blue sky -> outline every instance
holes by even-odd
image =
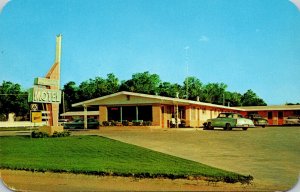
[[[10,81],[21,84],[23,88],[31,88],[35,77],[45,76],[54,61],[55,51],[55,37],[58,33],[63,35],[62,43],[61,80],[62,85],[70,81],[74,81],[78,84],[85,80],[99,76],[106,78],[107,73],[113,73],[121,80],[130,79],[133,73],[148,71],[159,75],[163,81],[182,84],[187,75],[199,78],[203,83],[214,82],[222,82],[228,85],[228,90],[243,93],[251,89],[270,105],[283,104],[287,102],[300,102],[300,11],[289,0],[139,0],[91,0],[87,1],[73,0],[11,0],[3,9],[0,15],[0,81]]]

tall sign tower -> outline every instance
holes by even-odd
[[[59,82],[57,84],[51,85],[49,87],[50,90],[55,90],[60,92],[59,96],[60,95],[61,97],[60,84],[60,71],[61,51],[61,41],[62,37],[63,36],[60,35],[56,36],[56,48],[55,61],[53,65],[46,75],[46,78]],[[59,112],[59,106],[60,102],[54,102],[50,103],[47,103],[46,106],[47,111],[50,111],[50,120],[49,122],[50,126],[58,126]]]
[[[59,105],[61,102],[60,78],[60,71],[61,49],[61,42],[62,36],[57,34],[56,39],[56,50],[55,59],[54,63],[48,72],[45,77],[41,77],[35,78],[33,88],[29,89],[28,102],[35,104],[38,103],[45,105],[46,111],[42,111],[48,115],[47,120],[48,125],[41,128],[42,130],[51,134],[55,131],[60,132],[58,131],[63,131],[63,127],[58,125],[59,113]]]

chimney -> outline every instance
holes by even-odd
[[[176,92],[176,98],[179,98],[179,92]]]
[[[198,95],[196,99],[198,103],[199,101],[200,103],[200,97]]]

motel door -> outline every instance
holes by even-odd
[[[162,128],[164,128],[164,106],[161,106],[161,114],[162,118],[161,123]]]
[[[278,111],[278,125],[283,125],[283,111]]]
[[[273,115],[272,111],[269,111],[268,114],[268,123],[269,125],[273,125]]]

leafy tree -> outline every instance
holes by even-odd
[[[119,84],[119,80],[114,74],[110,73],[111,74],[107,74],[107,79],[105,80],[106,82],[107,89],[105,93],[104,93],[105,95],[112,94],[118,92],[120,86]]]
[[[173,84],[169,82],[161,82],[160,77],[156,74],[150,74],[147,70],[146,72],[133,74],[131,79],[122,81],[120,85],[118,78],[112,73],[108,74],[106,79],[99,77],[82,82],[78,88],[73,81],[68,83],[64,87],[67,110],[71,109],[71,104],[81,101],[103,96],[121,91],[128,91],[149,94],[158,94],[162,96],[172,97],[176,97],[176,94],[179,93],[179,98],[186,98],[194,100],[199,96],[200,101],[223,105],[224,99],[226,106],[229,102],[231,106],[238,106],[261,105],[265,105],[267,104],[251,90],[249,90],[243,95],[239,93],[226,91],[227,85],[223,83],[209,83],[205,85],[198,79],[195,77],[187,77],[183,83],[183,86],[178,84]],[[185,93],[188,89],[188,95]]]
[[[267,105],[264,100],[260,98],[250,89],[251,90],[247,90],[243,95],[241,99],[242,105],[245,106],[265,106]]]
[[[284,105],[300,105],[300,103],[287,103]]]
[[[188,99],[194,100],[199,96],[203,95],[203,85],[201,81],[195,77],[187,77],[184,82],[183,84],[182,90],[185,94],[185,97]]]
[[[223,83],[208,83],[208,84],[204,86],[203,93],[202,98],[201,96],[201,101],[203,101],[211,103],[218,104],[222,105],[223,104],[223,100],[226,88],[227,88],[227,85]]]
[[[181,98],[182,98],[184,93],[183,94],[182,87],[182,86],[178,84],[174,83],[176,84],[172,84],[169,82],[164,82],[160,84],[158,89],[159,91],[159,95],[169,97],[176,97],[178,92],[178,97]]]
[[[242,96],[241,94],[236,92],[232,92],[226,91],[225,94],[225,105],[229,104],[229,106],[241,106],[242,104],[241,100]]]
[[[118,92],[119,88],[119,82],[118,78],[116,78],[114,74],[111,73],[107,75],[107,79],[104,79],[100,77],[97,77],[93,79],[90,79],[87,81],[82,82],[79,86],[78,95],[78,99],[81,100],[86,100],[95,98]]]
[[[3,81],[2,85],[0,87],[0,114],[5,114],[7,118],[9,113],[14,113],[19,116],[25,116],[29,111],[29,107],[27,101],[27,92],[21,90],[21,86],[19,84],[15,84],[11,82],[7,81]]]
[[[88,100],[96,97],[94,97],[96,89],[95,84],[95,80],[92,79],[88,79],[90,80],[84,81],[79,85],[78,95],[79,101],[80,101]]]
[[[64,103],[65,111],[70,111],[72,107],[71,106],[72,104],[77,102],[79,101],[79,97],[78,93],[79,91],[79,87],[77,87],[75,82],[71,81],[66,84],[65,84],[63,89],[64,99]],[[64,111],[63,109],[60,111]],[[62,105],[59,106],[63,107]]]
[[[156,74],[151,74],[147,71],[143,73],[137,73],[132,75],[132,79],[125,81],[122,82],[120,87],[120,91],[128,91],[140,93],[151,94],[158,94],[159,86],[161,81],[159,76]]]

